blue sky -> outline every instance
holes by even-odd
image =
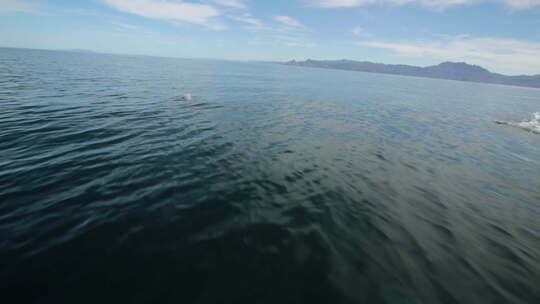
[[[51,49],[87,49],[101,52],[195,58],[215,58],[239,60],[344,59],[363,60],[387,63],[400,63],[426,66],[444,61],[462,61],[483,66],[495,72],[510,74],[540,74],[540,0],[198,0],[0,0],[0,46]]]

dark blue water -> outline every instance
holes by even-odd
[[[493,121],[517,122],[530,119],[540,110],[540,89],[293,67],[272,64],[193,60],[10,49],[0,49],[0,293],[14,303],[540,303],[540,136],[517,124],[497,124]]]

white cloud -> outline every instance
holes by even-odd
[[[230,16],[230,18],[238,22],[244,23],[248,25],[246,28],[249,30],[254,31],[261,31],[272,30],[271,28],[264,24],[264,22],[258,19],[253,17],[249,14],[245,14],[241,16]]]
[[[217,4],[222,6],[233,7],[231,8],[245,9],[247,8],[246,4],[239,0],[212,0]]]
[[[283,35],[278,35],[280,36],[275,36],[276,41],[286,46],[293,47],[313,47],[317,46],[315,43],[307,41],[300,37],[291,36]]]
[[[352,32],[356,35],[360,35],[366,32],[365,31],[362,27],[356,27],[352,29]]]
[[[296,32],[304,32],[308,30],[305,26],[298,21],[290,17],[286,16],[274,16],[273,20],[278,22],[280,25],[270,25],[266,23],[259,19],[255,18],[249,13],[246,13],[239,16],[229,16],[230,19],[247,24],[249,26],[245,27],[245,28],[251,31],[260,32],[264,31],[267,32],[285,33]]]
[[[270,46],[274,47],[279,46],[308,48],[316,47],[317,45],[316,43],[308,41],[302,37],[293,36],[285,34],[280,35],[276,35],[262,39],[261,37],[258,37],[253,40],[247,42],[249,45],[266,46]],[[289,60],[289,57],[284,57],[279,60]]]
[[[115,25],[124,30],[136,30],[140,28],[141,27],[130,24],[118,22],[111,22]]]
[[[416,4],[435,9],[443,9],[456,6],[476,4],[482,2],[494,2],[503,4],[514,9],[525,9],[540,5],[540,0],[309,0],[312,5],[318,7],[329,8],[350,7],[354,7],[377,4],[403,5],[408,4]]]
[[[237,21],[249,24],[255,26],[262,26],[263,24],[264,23],[260,20],[249,16],[233,16],[231,18]]]
[[[220,15],[220,11],[211,5],[206,4],[190,3],[181,1],[161,0],[101,0],[106,4],[115,9],[125,12],[149,18],[173,21],[180,21],[203,25],[213,29],[222,29],[221,25],[212,22],[211,18]]]
[[[66,9],[62,9],[60,12],[63,14],[68,15],[74,16],[72,15],[87,16],[102,16],[96,11],[87,9],[77,8],[70,8]]]
[[[21,13],[38,13],[39,11],[37,7],[33,4],[26,1],[18,0],[0,0],[0,14]]]
[[[357,45],[390,50],[400,55],[408,57],[414,57],[427,58],[439,60],[464,61],[469,63],[478,64],[492,69],[496,72],[500,72],[516,74],[517,73],[540,74],[540,43],[519,41],[510,39],[484,38],[473,38],[461,35],[448,40],[425,42],[392,42],[370,41],[358,42]]]
[[[360,26],[358,26],[352,29],[352,33],[358,36],[370,37],[372,35]]]
[[[274,16],[274,20],[287,26],[298,28],[305,28],[305,26],[297,20],[291,17],[287,16]]]

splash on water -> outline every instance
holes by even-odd
[[[540,134],[540,112],[535,112],[537,113],[533,113],[534,117],[534,118],[530,120],[516,121],[495,121],[495,123],[499,124],[515,126],[530,132]]]
[[[176,97],[175,100],[178,101],[192,101],[193,99],[193,98],[192,94],[188,93],[186,94],[185,94],[181,96]]]

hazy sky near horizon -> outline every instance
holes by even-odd
[[[484,66],[492,71],[509,74],[540,74],[540,0],[198,0],[0,0],[0,46],[53,49],[86,49],[102,52],[180,57],[196,57],[241,60],[342,59],[364,60],[387,63],[400,63],[426,66],[446,61],[463,61]]]

